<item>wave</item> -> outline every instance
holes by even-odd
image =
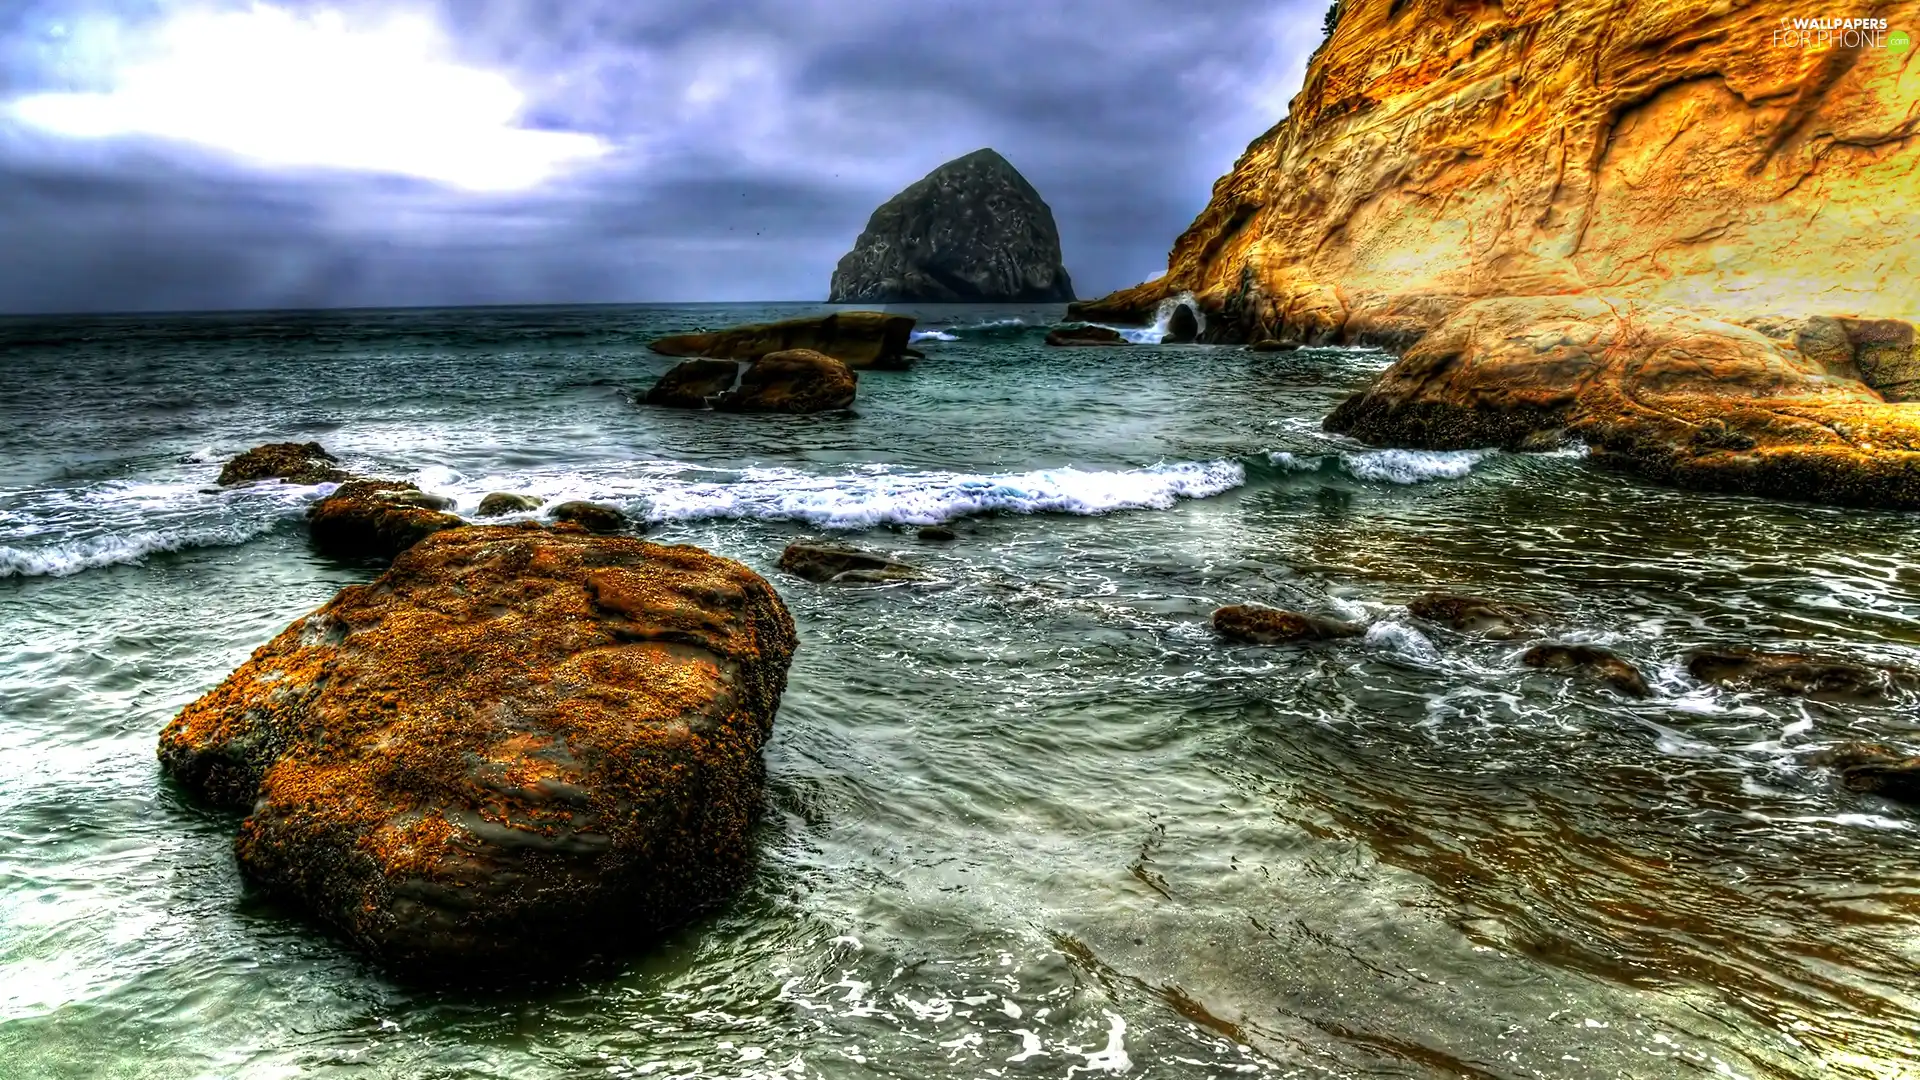
[[[1464,478],[1479,464],[1498,453],[1492,450],[1429,451],[1423,450],[1384,449],[1380,450],[1343,452],[1331,455],[1303,455],[1280,451],[1269,453],[1268,461],[1284,470],[1302,472],[1318,471],[1333,466],[1358,480],[1405,485]]]
[[[149,555],[207,547],[238,546],[274,531],[277,521],[227,524],[170,531],[145,530],[121,534],[109,533],[32,548],[0,546],[0,577],[61,577],[107,566],[141,564]]]
[[[909,338],[914,344],[926,341],[951,342],[971,338],[1014,338],[1022,336],[1034,327],[1025,320],[1018,317],[1009,317],[976,323],[953,325],[914,331]]]

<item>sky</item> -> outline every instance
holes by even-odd
[[[339,0],[0,0],[0,313],[554,303],[817,300],[875,206],[943,162],[987,145],[1003,153],[1050,202],[1077,293],[1087,298],[1158,275],[1172,243],[1248,143],[1283,117],[1320,35],[1326,0],[1040,0]]]

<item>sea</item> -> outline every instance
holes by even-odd
[[[1378,350],[1164,345],[1161,327],[1131,328],[1125,347],[1047,348],[1060,306],[911,308],[924,358],[909,372],[863,372],[852,412],[759,417],[648,408],[637,397],[675,362],[646,348],[657,335],[830,310],[762,304],[5,318],[0,327],[0,1070],[6,1080],[686,1077],[897,1078],[1911,1078],[1920,1070],[1920,811],[1845,789],[1807,754],[1852,739],[1920,752],[1916,702],[1842,706],[1697,683],[1683,665],[1695,646],[1763,646],[1920,667],[1920,558],[1912,515],[1669,490],[1598,466],[1577,445],[1536,454],[1379,450],[1321,432],[1321,418],[1392,362]],[[772,736],[757,870],[740,894],[610,972],[473,992],[396,981],[308,922],[249,893],[235,867],[236,816],[199,805],[160,774],[159,729],[288,623],[379,569],[316,555],[301,520],[324,486],[215,487],[221,462],[252,445],[317,440],[359,473],[409,479],[471,511],[492,490],[609,502],[648,522],[653,539],[704,546],[765,574],[793,610],[800,642]],[[782,547],[804,537],[854,543],[925,567],[928,582],[823,586],[778,571]],[[1253,602],[1365,623],[1362,636],[1298,647],[1231,645],[1209,629],[1211,611]],[[1406,604],[1436,589],[1527,605],[1546,614],[1539,639],[1489,641],[1421,622]],[[1642,700],[1521,664],[1525,647],[1542,639],[1600,644],[1639,665],[1654,693]],[[951,544],[917,538],[936,522],[958,533]]]

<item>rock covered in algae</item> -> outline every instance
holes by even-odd
[[[306,910],[388,965],[406,972],[468,974],[565,968],[648,936],[725,897],[746,873],[764,771],[760,750],[770,732],[795,643],[794,625],[771,585],[744,567],[698,549],[526,525],[470,527],[435,534],[402,554],[383,576],[349,588],[272,639],[220,685],[182,711],[161,733],[159,756],[166,771],[187,789],[219,805],[250,811],[235,844],[242,873],[267,893]]]
[[[749,366],[742,376],[736,389],[717,400],[716,407],[719,411],[765,413],[811,413],[846,409],[853,404],[857,390],[857,375],[837,358],[813,350],[793,349],[764,356]]]
[[[231,486],[273,479],[301,485],[341,482],[349,478],[349,474],[337,467],[339,460],[316,442],[298,443],[286,442],[261,445],[241,453],[224,465],[217,481],[220,486]]]
[[[1318,616],[1307,615],[1259,605],[1232,605],[1218,608],[1210,619],[1217,633],[1230,640],[1253,644],[1270,645],[1354,637],[1364,633],[1364,627],[1357,624]]]
[[[342,559],[390,559],[431,534],[465,525],[464,520],[449,511],[454,502],[447,498],[426,493],[410,482],[357,479],[348,481],[307,509],[309,533],[316,548],[325,554]]]

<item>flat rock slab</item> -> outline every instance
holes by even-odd
[[[752,362],[773,353],[806,348],[832,357],[855,370],[899,370],[908,367],[913,357],[920,355],[909,347],[915,318],[872,311],[851,311],[822,316],[744,325],[718,331],[666,336],[651,343],[650,349],[662,355]]]
[[[927,576],[921,569],[877,553],[836,545],[794,542],[784,550],[778,564],[781,569],[810,581],[822,583],[875,583],[924,580]]]
[[[762,757],[796,642],[792,620],[769,584],[743,566],[697,549],[527,525],[465,527],[428,536],[371,583],[350,587],[258,649],[242,667],[168,723],[160,738],[160,763],[184,788],[218,805],[250,811],[235,843],[241,870],[257,887],[319,919],[392,968],[418,973],[554,972],[643,939],[726,897],[749,868],[751,827],[762,797]]]
[[[1227,639],[1250,644],[1271,645],[1354,637],[1364,633],[1364,628],[1358,624],[1258,605],[1231,605],[1217,609],[1210,619],[1216,632]]]

